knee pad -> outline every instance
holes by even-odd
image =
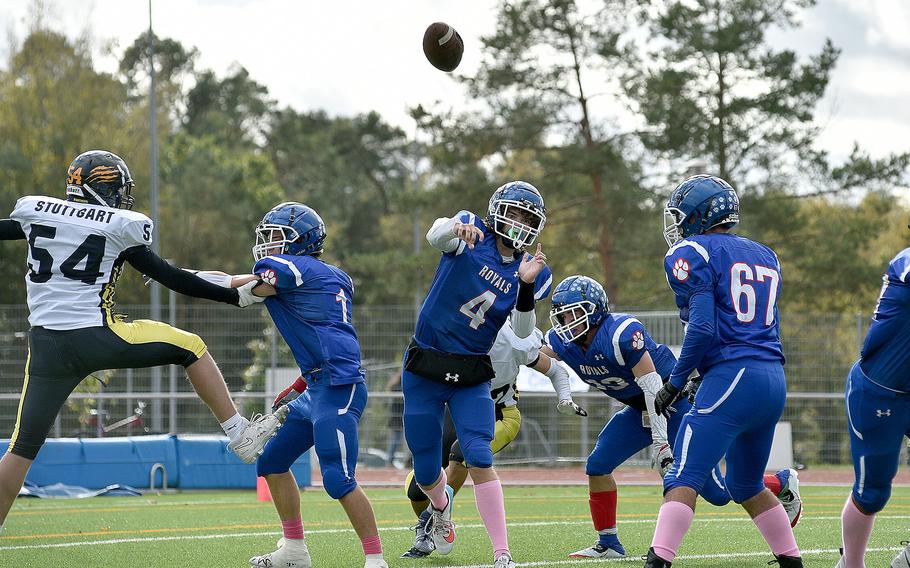
[[[733,486],[728,485],[727,490],[731,498],[735,503],[740,504],[749,499],[757,495],[765,488],[763,484],[759,487],[746,487],[733,485]]]
[[[593,460],[589,458],[586,462],[585,469],[585,474],[588,476],[596,476],[611,475],[615,468],[610,467],[609,465],[599,460]]]
[[[335,500],[339,500],[358,487],[356,482],[353,478],[347,477],[340,469],[332,468],[323,471],[322,477],[324,489],[329,496]]]
[[[411,502],[421,502],[429,500],[426,495],[419,487],[415,478],[414,472],[412,469],[405,481],[405,489],[406,495]]]
[[[289,463],[286,457],[279,456],[276,452],[269,452],[268,444],[265,450],[256,462],[256,468],[257,476],[262,477],[269,475],[285,473],[289,471],[293,460]]]
[[[469,467],[488,468],[492,467],[493,463],[493,453],[489,442],[485,442],[480,440],[475,440],[462,447],[465,464]]]
[[[889,499],[892,491],[890,482],[888,485],[881,487],[872,487],[865,485],[860,496],[855,485],[852,495],[855,502],[866,514],[875,514],[883,510]]]

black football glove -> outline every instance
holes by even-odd
[[[670,419],[672,413],[677,411],[672,406],[680,397],[681,393],[680,389],[676,387],[667,381],[655,396],[655,409],[656,413],[662,415],[668,419]]]

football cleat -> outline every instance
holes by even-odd
[[[645,560],[644,568],[671,568],[672,563],[663,559],[656,555],[652,546],[649,550]]]
[[[388,565],[384,559],[380,557],[380,558],[365,558],[364,568],[389,568]]]
[[[413,545],[408,551],[401,555],[401,558],[423,558],[428,556],[436,549],[431,535],[428,530],[429,522],[432,516],[431,511],[428,509],[421,513],[417,523],[413,528],[415,531],[415,540]]]
[[[263,453],[265,445],[283,424],[290,410],[285,404],[273,413],[264,415],[254,415],[250,422],[237,439],[229,443],[229,447],[244,463],[251,464]]]
[[[846,568],[845,559],[844,561],[843,554],[843,548],[839,548],[839,551],[841,555],[839,558],[838,562],[834,568]]]
[[[496,559],[493,565],[493,568],[516,568],[516,564],[509,553],[503,553]]]
[[[769,564],[776,561],[781,568],[803,568],[803,563],[801,557],[784,556],[776,556],[775,561],[771,561]]]
[[[267,554],[250,558],[250,565],[255,568],[311,568],[312,565],[310,555],[305,541],[301,540],[299,544],[295,543],[289,544],[285,541],[277,550]]]
[[[803,508],[799,489],[798,474],[796,470],[791,468],[780,471],[776,473],[781,482],[782,488],[780,492],[777,496],[784,508],[790,521],[791,528],[796,526],[800,521]]]
[[[910,542],[906,541],[902,541],[901,544],[907,547],[902,551],[893,559],[891,563],[890,568],[910,568]]]
[[[456,535],[455,526],[451,519],[452,515],[454,496],[453,488],[447,485],[445,491],[448,498],[448,503],[444,510],[440,511],[434,508],[430,504],[431,512],[431,518],[428,527],[435,548],[440,554],[445,555],[449,554],[454,547]]]
[[[609,559],[616,558],[623,558],[626,556],[624,548],[618,541],[607,546],[598,542],[592,546],[572,553],[568,556],[571,558],[605,558]]]

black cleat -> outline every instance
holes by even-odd
[[[661,558],[655,553],[653,547],[649,549],[649,550],[645,560],[644,568],[671,568],[672,563]]]
[[[784,556],[776,556],[776,559],[769,562],[768,565],[776,563],[782,568],[803,568],[803,563],[801,557]]]

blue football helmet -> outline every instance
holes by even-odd
[[[587,276],[573,275],[560,282],[556,287],[552,296],[552,305],[549,316],[554,331],[561,340],[567,344],[582,338],[592,327],[600,325],[609,313],[609,304],[607,295],[603,287],[595,280]]]
[[[664,212],[664,235],[668,245],[672,246],[681,240],[690,236],[701,234],[714,227],[726,224],[734,225],[739,222],[739,201],[735,189],[721,178],[705,174],[700,174],[685,179],[671,194]]]
[[[544,201],[538,189],[529,183],[522,181],[512,181],[501,186],[494,192],[489,202],[488,215],[486,221],[496,234],[502,237],[504,244],[514,249],[521,249],[532,244],[539,235],[544,226],[546,219]]]
[[[256,262],[267,256],[277,254],[300,255],[317,255],[323,252],[323,247],[326,236],[325,224],[317,212],[313,209],[299,202],[285,202],[276,206],[265,215],[255,230],[256,242],[252,250]]]

